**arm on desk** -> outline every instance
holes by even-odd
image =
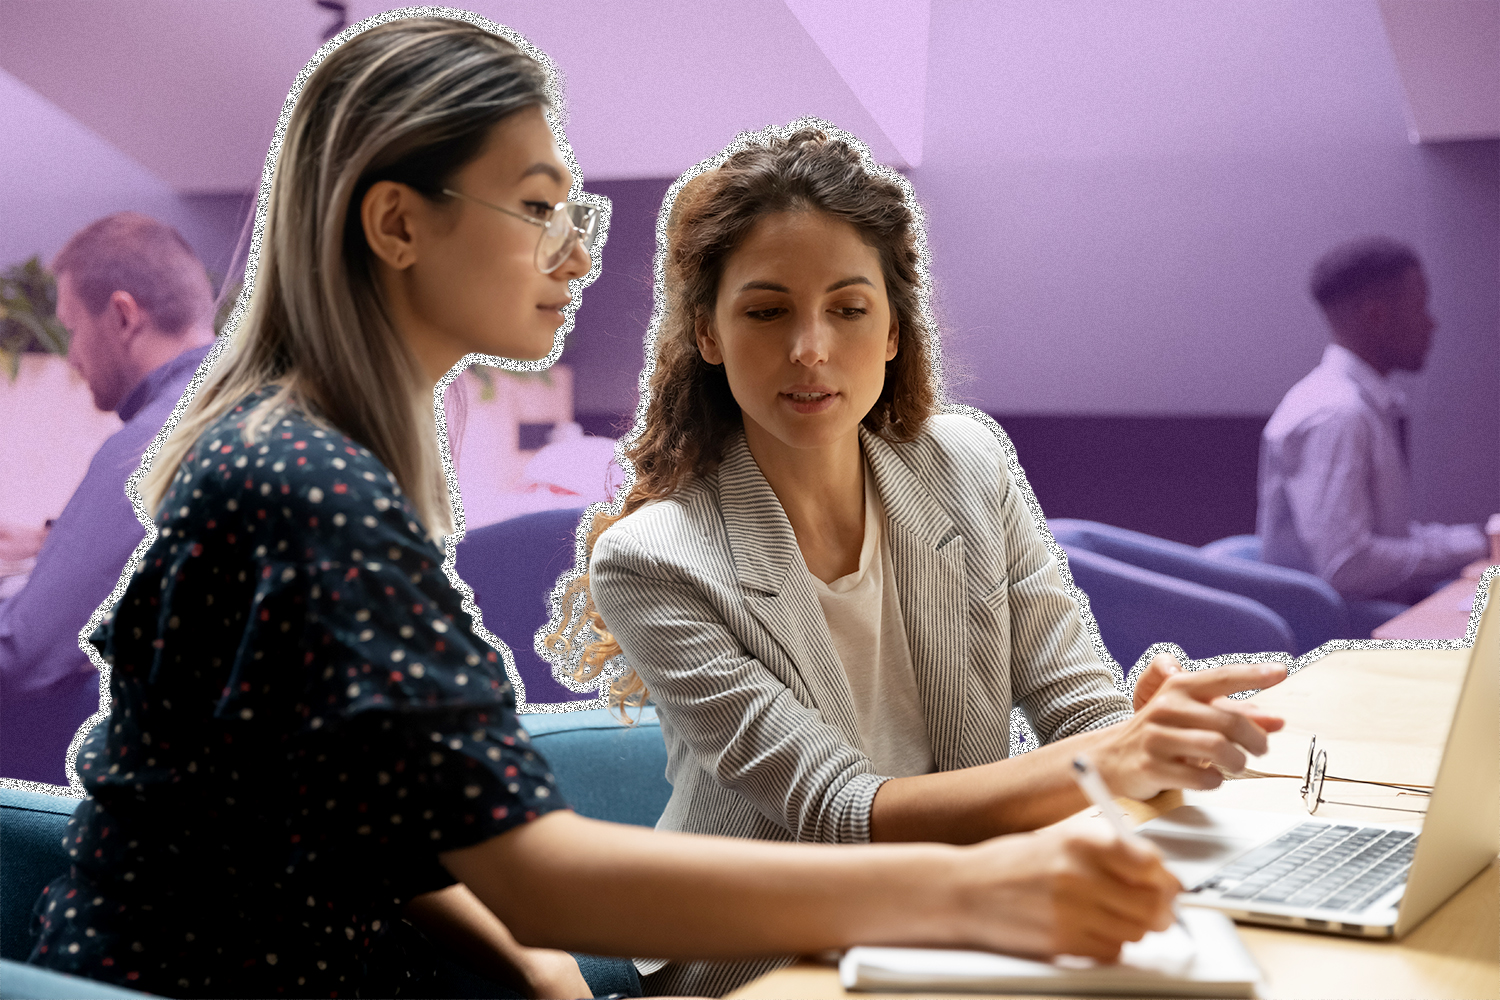
[[[1245,767],[1246,752],[1259,755],[1267,749],[1266,733],[1282,728],[1282,720],[1225,697],[1230,692],[1276,685],[1287,676],[1283,667],[1242,664],[1195,672],[1182,671],[1173,663],[1156,662],[1141,679],[1136,713],[1129,721],[1054,742],[1020,757],[956,771],[890,779],[876,792],[872,820],[872,839],[883,841],[943,839],[963,843],[1018,830],[1035,829],[1065,818],[1089,804],[1070,775],[1071,760],[1081,752],[1092,756],[1112,794],[1144,800],[1170,788],[1212,789],[1223,780],[1218,771],[1203,764],[1218,764],[1233,773]]]
[[[1171,924],[1170,904],[1180,886],[1148,848],[1121,842],[1100,825],[1082,823],[963,848],[934,845],[846,845],[781,844],[652,831],[591,820],[557,811],[480,844],[441,855],[443,861],[524,943],[604,954],[723,958],[810,952],[867,943],[976,947],[1039,955],[1069,953],[1112,959],[1122,943]]]

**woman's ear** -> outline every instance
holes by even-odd
[[[897,356],[899,344],[899,320],[893,311],[888,337],[887,351],[885,360],[889,361],[893,359]]]
[[[706,362],[712,365],[718,365],[723,363],[723,353],[716,339],[711,317],[701,314],[695,319],[695,336],[700,354]]]
[[[410,187],[389,181],[381,181],[374,184],[365,195],[360,206],[362,228],[367,242],[374,254],[386,264],[397,270],[404,270],[416,262],[417,257],[411,217],[413,206],[412,199],[418,197]]]

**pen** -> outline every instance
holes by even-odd
[[[1078,755],[1073,759],[1071,774],[1081,789],[1093,805],[1102,811],[1104,816],[1119,837],[1125,839],[1131,835],[1125,824],[1124,816],[1110,794],[1102,779],[1086,755]]]
[[[1082,791],[1094,806],[1098,808],[1120,838],[1125,839],[1133,836],[1125,823],[1124,815],[1114,801],[1101,777],[1087,756],[1080,754],[1074,758],[1070,772]],[[1186,932],[1187,928],[1174,901],[1173,908],[1175,921]]]

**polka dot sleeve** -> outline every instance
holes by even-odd
[[[442,554],[424,534],[394,478],[366,448],[302,419],[288,418],[247,446],[238,433],[217,435],[190,453],[165,506],[155,562],[140,569],[161,575],[156,634],[114,631],[114,655],[132,673],[169,674],[182,683],[184,658],[201,659],[205,650],[221,650],[196,677],[223,739],[241,738],[281,748],[298,776],[299,795],[316,802],[317,824],[334,834],[447,849],[478,842],[563,804],[544,760],[532,750],[515,714],[514,696],[498,655],[473,634],[456,591],[441,569]]]

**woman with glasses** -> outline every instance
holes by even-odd
[[[496,652],[477,639],[440,567],[451,519],[433,423],[434,385],[468,353],[545,358],[590,265],[593,211],[565,201],[573,181],[543,114],[548,92],[542,68],[502,37],[459,20],[409,18],[370,28],[343,43],[305,80],[279,150],[249,311],[154,461],[141,489],[159,531],[95,643],[111,665],[112,714],[84,743],[77,764],[86,791],[64,843],[74,866],[39,899],[34,963],[171,996],[454,996],[467,989],[435,971],[452,954],[485,979],[475,994],[580,995],[589,989],[567,954],[516,945],[622,955],[749,957],[873,942],[966,945],[1035,953],[1115,954],[1121,942],[1168,923],[1175,882],[1151,853],[1082,828],[959,848],[926,845],[867,849],[763,844],[661,833],[582,819],[565,808],[543,758],[530,748]]]
[[[1281,723],[1219,697],[1283,678],[1282,669],[1242,666],[1180,677],[1164,662],[1144,673],[1131,704],[1098,658],[992,421],[940,409],[918,227],[904,184],[871,169],[859,151],[815,128],[764,135],[682,186],[670,211],[649,402],[628,453],[637,474],[618,518],[596,516],[588,572],[572,585],[586,612],[562,647],[585,645],[579,677],[590,680],[623,651],[626,671],[612,686],[618,703],[641,703],[649,689],[668,742],[673,793],[658,828],[760,839],[833,842],[934,841],[962,844],[1051,824],[1088,804],[1068,771],[1073,757],[1086,750],[1114,793],[1145,799],[1166,788],[1211,788],[1222,779],[1210,762],[1236,771]],[[776,961],[646,963],[648,992],[719,993],[775,966]],[[1018,705],[1045,746],[1011,760],[1011,712]]]

